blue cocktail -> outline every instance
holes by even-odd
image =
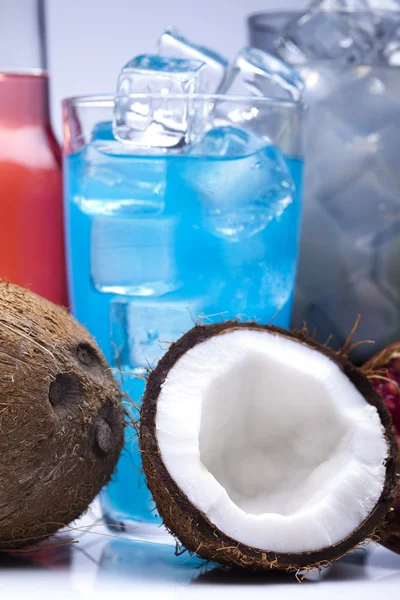
[[[69,278],[73,313],[94,335],[133,403],[139,404],[144,388],[146,371],[154,367],[168,346],[198,321],[209,322],[233,318],[272,322],[283,327],[289,326],[295,281],[301,205],[302,162],[299,142],[302,105],[289,101],[275,101],[264,98],[195,97],[194,109],[200,112],[211,105],[219,120],[192,143],[169,150],[126,146],[114,137],[111,120],[114,100],[108,97],[80,98],[66,101],[65,206],[67,229]],[[140,535],[151,524],[159,522],[140,472],[140,457],[133,428],[128,427],[126,448],[113,481],[101,498],[108,523],[118,523]],[[139,416],[132,406],[130,412],[134,420]]]

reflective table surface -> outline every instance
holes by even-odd
[[[312,572],[300,583],[293,574],[274,572],[255,574],[221,569],[214,565],[206,565],[201,560],[186,553],[175,556],[175,546],[128,540],[110,531],[103,524],[96,501],[85,516],[65,531],[43,544],[40,550],[16,555],[0,554],[0,600],[29,599],[37,600],[92,599],[124,600],[129,599],[189,599],[252,599],[297,600],[318,598],[325,600],[336,599],[394,600],[400,598],[400,556],[373,543],[364,549],[355,551],[337,563],[321,572]]]

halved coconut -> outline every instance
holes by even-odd
[[[140,441],[147,482],[166,527],[190,550],[209,560],[253,569],[276,568],[297,569],[324,565],[344,554],[371,535],[394,501],[395,489],[395,445],[389,413],[366,377],[346,359],[300,334],[251,323],[226,322],[209,326],[197,326],[172,345],[149,378],[142,408]]]

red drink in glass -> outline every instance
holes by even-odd
[[[66,305],[67,301],[63,231],[62,186],[60,151],[50,126],[48,104],[48,76],[42,71],[33,71],[26,74],[10,73],[0,73],[0,277],[26,287],[56,303]]]

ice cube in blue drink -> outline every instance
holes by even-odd
[[[82,173],[81,192],[77,197],[77,202],[84,213],[124,217],[129,218],[135,216],[154,216],[160,214],[164,208],[167,172],[165,160],[155,157],[150,161],[144,157],[138,156],[133,160],[129,157],[120,155],[115,141],[110,144],[107,138],[109,131],[109,127],[104,126],[102,132],[96,132],[96,139],[85,151],[86,164]]]
[[[193,59],[201,61],[206,65],[204,72],[204,83],[202,91],[206,93],[218,93],[225,79],[228,68],[228,61],[220,54],[202,45],[195,44],[187,38],[175,27],[171,27],[166,30],[159,39],[157,49],[159,55],[181,58]]]
[[[141,372],[147,367],[154,367],[172,343],[181,337],[183,333],[192,328],[203,309],[204,301],[202,297],[195,298],[183,297],[171,299],[167,295],[158,298],[116,297],[110,302],[110,322],[111,338],[116,347],[121,364],[124,368]]]
[[[173,95],[182,94],[190,94],[203,91],[203,81],[205,73],[205,64],[197,60],[172,58],[153,55],[141,55],[128,62],[119,75],[115,103],[113,129],[115,137],[121,141],[135,146],[156,147],[176,147],[184,144],[189,140],[192,114],[191,104],[186,98],[177,99]],[[131,97],[132,94],[143,94],[143,97],[135,96]],[[160,95],[149,97],[149,93]]]
[[[303,94],[304,88],[304,81],[296,68],[289,66],[276,57],[261,50],[249,47],[245,47],[237,54],[224,85],[222,92],[232,94],[247,95],[252,94],[260,96],[270,96],[288,98],[295,100],[299,100]]]
[[[188,161],[181,175],[201,200],[204,225],[212,234],[227,241],[236,242],[250,237],[266,228],[269,222],[279,218],[293,200],[294,187],[292,179],[283,155],[277,147],[266,145],[266,141],[241,129],[230,126],[221,126],[208,131],[199,143],[190,146],[190,155],[195,156],[205,155],[211,158],[206,162]],[[224,158],[235,158],[228,173],[225,167]]]
[[[130,218],[125,215],[111,217],[98,215],[93,218],[91,234],[91,275],[94,286],[98,291],[141,296],[162,295],[179,287],[174,256],[174,247],[177,225],[177,219],[172,217],[146,218]]]
[[[192,144],[188,151],[189,156],[227,157],[242,156],[255,150],[259,149],[263,142],[258,137],[251,135],[242,129],[231,126],[220,126],[209,130],[198,143]]]

